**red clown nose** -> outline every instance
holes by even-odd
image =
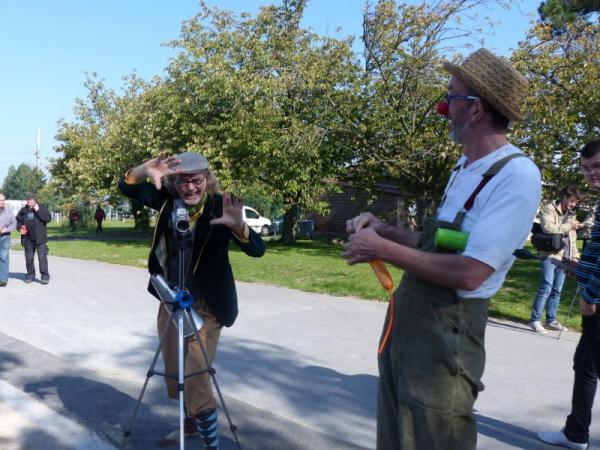
[[[449,106],[447,102],[441,102],[436,105],[436,112],[441,115],[444,116],[445,116],[448,114],[449,110]]]

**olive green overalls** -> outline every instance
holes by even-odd
[[[391,332],[378,357],[380,375],[378,401],[377,450],[475,450],[477,438],[476,421],[472,411],[476,396],[484,387],[481,381],[485,363],[484,335],[488,312],[488,298],[459,298],[455,290],[419,278],[406,271],[394,295],[394,301],[389,305],[382,335],[383,340],[389,325]],[[476,196],[489,180],[512,158],[525,155],[516,153],[499,160],[490,167],[453,222],[427,220],[417,248],[423,251],[440,253],[449,251],[437,249],[433,244],[435,232],[440,227],[460,230],[465,214],[473,205]]]

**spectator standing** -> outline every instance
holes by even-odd
[[[540,219],[540,224],[544,233],[551,234],[563,234],[563,248],[557,252],[539,252],[546,258],[541,261],[541,282],[532,307],[529,324],[533,331],[540,333],[547,333],[546,329],[559,331],[567,329],[557,321],[557,315],[561,294],[565,279],[565,271],[551,262],[554,260],[575,261],[579,260],[579,252],[576,246],[577,235],[576,231],[585,226],[576,220],[572,212],[581,199],[579,191],[574,187],[568,187],[562,191],[560,201],[549,203],[543,206]],[[544,326],[541,321],[545,308],[546,312],[546,321]]]
[[[11,209],[5,206],[5,195],[0,191],[0,287],[6,286],[8,282],[9,268],[9,254],[11,243],[11,231],[15,230],[16,226],[16,220],[14,214]]]
[[[26,205],[17,214],[16,218],[17,226],[21,234],[21,242],[24,247],[27,272],[25,282],[30,284],[35,278],[35,273],[34,256],[37,251],[39,268],[42,284],[48,284],[50,279],[47,257],[48,252],[46,224],[51,221],[52,217],[48,209],[38,204],[35,194],[27,194]]]
[[[582,316],[582,333],[574,355],[574,383],[573,387],[571,412],[567,417],[565,425],[560,431],[539,433],[538,438],[544,442],[576,450],[586,450],[589,446],[589,429],[591,422],[593,405],[600,375],[600,317],[598,307],[600,300],[600,208],[596,207],[595,220],[591,232],[591,238],[582,254],[580,262],[576,266],[576,274],[578,285],[582,294],[580,300],[580,309]],[[580,152],[580,161],[581,169],[589,186],[595,190],[600,192],[600,138],[585,145]],[[599,197],[597,205],[600,205]]]
[[[76,231],[76,225],[80,218],[78,211],[74,208],[71,208],[69,212],[69,216],[68,217],[70,225],[71,230],[72,232]]]
[[[97,223],[96,233],[102,233],[103,231],[102,227],[102,223],[105,219],[106,218],[106,214],[99,204],[98,203],[95,213],[94,217]]]

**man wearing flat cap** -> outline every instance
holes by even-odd
[[[535,164],[507,140],[507,131],[510,121],[522,119],[521,103],[527,91],[527,81],[504,60],[484,49],[472,53],[460,66],[446,61],[444,67],[451,74],[446,102],[437,109],[447,117],[450,139],[463,147],[463,153],[451,174],[436,214],[425,223],[422,232],[410,231],[385,224],[368,212],[347,221],[349,240],[342,255],[351,264],[381,259],[404,270],[404,276],[388,308],[379,349],[379,379],[377,450],[472,450],[476,449],[477,431],[473,408],[477,395],[484,387],[481,381],[485,360],[484,338],[489,298],[497,292],[514,260],[513,252],[524,244],[540,200],[541,186],[540,174]]]
[[[180,286],[180,279],[196,301],[192,307],[204,320],[199,336],[210,360],[214,358],[222,326],[232,326],[238,313],[236,292],[232,270],[228,258],[228,244],[232,239],[248,256],[259,257],[264,254],[265,248],[261,238],[243,222],[243,200],[227,193],[217,194],[217,180],[203,155],[187,152],[175,156],[154,158],[128,171],[118,185],[122,193],[159,212],[148,262],[150,274],[161,274],[172,287]],[[185,438],[200,434],[207,450],[217,450],[219,446],[217,406],[201,347],[193,334],[185,340],[185,374],[204,373],[186,378],[184,389],[186,417],[185,422]],[[158,332],[161,337],[169,329],[162,342],[162,354],[166,373],[174,378],[165,377],[169,396],[177,400],[178,348],[176,327],[166,327],[171,317],[165,306],[161,304],[157,317]],[[173,218],[182,208],[186,210],[191,230],[191,245],[180,246]],[[179,439],[178,429],[162,439],[160,445],[177,444]],[[154,296],[159,297],[151,284],[148,289]]]

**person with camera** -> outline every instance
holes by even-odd
[[[472,53],[460,66],[446,61],[444,66],[451,75],[446,103],[438,105],[438,112],[447,116],[450,140],[462,145],[463,153],[451,174],[435,216],[425,222],[421,233],[386,224],[370,213],[361,214],[347,222],[348,241],[342,254],[349,264],[382,260],[404,270],[403,278],[389,304],[378,352],[379,382],[377,426],[377,450],[384,450],[476,450],[477,430],[473,407],[478,394],[484,387],[481,380],[485,363],[484,340],[489,298],[499,290],[514,259],[513,252],[525,243],[540,200],[541,188],[540,172],[533,162],[507,140],[509,121],[523,119],[520,105],[527,91],[527,80],[505,60],[484,49]]]
[[[529,324],[533,331],[540,333],[547,333],[546,329],[559,331],[567,329],[556,319],[562,290],[566,275],[564,269],[554,264],[553,260],[561,261],[567,263],[576,262],[579,258],[579,252],[576,246],[577,236],[576,231],[585,226],[576,220],[572,212],[582,198],[576,187],[567,187],[561,193],[561,201],[548,203],[542,207],[540,214],[540,224],[542,232],[546,234],[561,234],[561,249],[557,251],[548,251],[540,250],[540,255],[546,258],[541,260],[541,282],[532,307]],[[541,321],[545,308],[546,312],[545,327]]]
[[[249,256],[260,257],[266,252],[262,239],[244,223],[242,214],[243,200],[228,193],[218,194],[217,179],[211,170],[205,157],[197,153],[185,152],[172,157],[159,156],[129,170],[119,183],[119,188],[124,195],[158,211],[154,235],[148,262],[149,273],[162,275],[173,288],[179,285],[179,280],[184,279],[184,286],[195,299],[193,308],[205,322],[198,334],[211,362],[215,355],[221,328],[232,326],[238,314],[237,297],[232,270],[228,258],[229,241],[233,240],[241,250]],[[219,449],[219,438],[217,430],[217,402],[212,391],[211,382],[202,350],[195,337],[191,336],[185,342],[185,373],[190,374],[200,372],[204,373],[186,378],[184,391],[186,415],[185,424],[186,438],[196,435],[199,430],[207,450]],[[169,398],[177,399],[178,348],[177,329],[170,327],[161,349],[166,374],[175,375],[174,379],[165,376]],[[171,315],[162,303],[159,308],[157,322],[159,335],[163,336]],[[162,445],[178,443],[179,435],[178,429],[161,440]],[[155,288],[150,284],[149,291],[158,298]],[[190,226],[189,238],[182,236]]]
[[[582,252],[579,262],[573,266],[581,296],[579,301],[582,318],[582,333],[573,358],[574,380],[572,395],[571,411],[566,420],[565,425],[560,431],[542,432],[538,433],[538,438],[543,442],[576,450],[586,450],[589,446],[589,432],[592,416],[592,409],[600,376],[600,313],[598,309],[600,302],[600,196],[597,202],[594,222],[591,232],[591,239]],[[587,143],[580,151],[580,166],[589,186],[596,191],[600,191],[600,138]]]
[[[35,194],[29,193],[26,199],[26,205],[20,209],[16,216],[17,228],[21,234],[21,242],[24,248],[27,273],[25,279],[26,284],[34,281],[35,275],[34,254],[38,255],[39,270],[41,277],[41,284],[48,284],[50,280],[47,257],[48,253],[46,225],[52,220],[52,216],[49,210],[43,206],[38,204]]]

